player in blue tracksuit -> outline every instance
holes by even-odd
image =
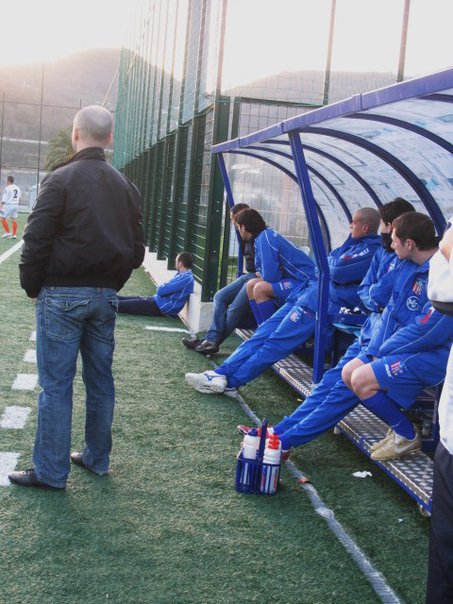
[[[314,279],[315,264],[303,250],[272,229],[266,226],[264,221],[260,214],[254,209],[246,209],[239,214],[236,225],[243,240],[248,241],[254,239],[256,278],[247,281],[247,294],[258,325],[271,316],[278,306],[290,297],[293,298],[307,286],[308,282]]]
[[[240,387],[254,379],[279,360],[286,357],[309,338],[314,333],[318,299],[318,283],[316,279],[310,282],[297,298],[293,295],[288,298],[287,302],[260,326],[249,340],[242,343],[230,357],[214,371],[208,371],[201,374],[188,373],[185,377],[187,382],[201,392],[223,392]],[[342,270],[348,270],[351,279],[356,282],[360,282],[370,264],[380,240],[376,235],[370,236],[371,227],[376,232],[379,224],[379,215],[375,210],[376,216],[372,216],[361,237],[353,237],[344,254],[335,260]],[[338,303],[332,302],[329,310],[334,312],[338,310]],[[368,260],[368,267],[363,261],[366,256]],[[347,267],[347,257],[351,266]],[[351,232],[355,233],[351,224]]]
[[[152,316],[176,316],[183,308],[194,288],[194,279],[192,271],[193,259],[192,255],[187,252],[182,252],[176,257],[175,266],[177,273],[172,279],[158,287],[155,295],[150,297],[136,296],[118,296],[119,304],[118,313]]]
[[[404,212],[415,211],[413,205],[402,198],[398,198],[386,204],[380,209],[382,246],[376,251],[369,268],[358,289],[362,304],[370,313],[365,321],[357,338],[349,347],[336,366],[327,371],[311,393],[293,413],[274,426],[274,430],[282,438],[282,445],[285,449],[307,443],[334,426],[351,410],[359,403],[359,399],[346,385],[341,378],[341,370],[347,362],[357,357],[367,346],[380,320],[382,310],[390,299],[396,274],[394,270],[400,261],[391,247],[391,227],[393,220]],[[248,431],[248,426],[239,426],[240,431]]]
[[[352,389],[363,404],[390,426],[387,436],[373,450],[371,457],[376,460],[386,460],[404,456],[421,448],[421,436],[402,410],[410,407],[423,388],[439,384],[444,379],[449,351],[453,337],[453,318],[436,312],[427,299],[427,285],[429,260],[437,249],[437,241],[433,225],[427,216],[416,212],[403,215],[395,221],[392,235],[393,247],[400,258],[404,260],[399,267],[391,299],[383,314],[380,327],[373,336],[367,350],[345,366],[342,373],[343,379]]]

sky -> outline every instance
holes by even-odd
[[[66,0],[1,0],[2,22],[0,28],[0,65],[16,65],[37,62],[50,62],[87,49],[100,48],[121,47],[130,32],[127,17],[128,10],[131,14],[136,0],[77,0],[73,2]]]
[[[273,73],[306,69],[321,69],[325,68],[328,28],[331,0],[229,0],[228,36],[225,55],[224,82],[225,86],[249,82]],[[121,47],[130,37],[135,7],[143,1],[147,6],[150,0],[38,0],[1,0],[2,15],[3,19],[0,31],[0,65],[15,65],[33,62],[53,61],[77,52],[94,48]],[[337,0],[333,69],[359,71],[383,71],[396,73],[398,58],[404,0]],[[410,27],[406,58],[406,75],[421,75],[453,65],[453,37],[450,32],[453,21],[453,0],[411,0]]]
[[[266,76],[270,72],[324,69],[326,65],[328,28],[332,0],[229,0],[229,21],[236,23],[227,39],[224,73],[224,83],[228,89],[228,84],[243,83]],[[397,73],[403,16],[404,0],[336,0],[336,7],[332,70],[349,71],[375,71]],[[407,44],[405,73],[410,76],[421,75],[442,69],[453,65],[453,38],[451,31],[453,20],[453,0],[411,0],[409,16],[409,33]],[[286,14],[276,15],[275,6],[286,6]]]

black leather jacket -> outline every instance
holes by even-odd
[[[134,268],[138,268],[143,261],[145,248],[140,208],[141,201],[138,189],[122,174],[106,162],[103,150],[99,148],[88,148],[77,153],[72,159],[56,168],[44,178],[35,206],[29,216],[23,237],[24,243],[19,266],[21,284],[29,297],[37,297],[42,286],[85,287],[106,287],[118,290],[124,285]]]

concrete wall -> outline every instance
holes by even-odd
[[[212,314],[212,302],[201,302],[201,285],[195,281],[194,293],[190,296],[189,301],[179,314],[180,318],[188,327],[192,333],[206,332],[210,323]],[[146,272],[155,283],[159,285],[167,281],[173,277],[176,272],[167,270],[167,260],[157,260],[156,254],[148,251],[145,255],[143,266]]]

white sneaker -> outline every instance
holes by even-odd
[[[11,233],[6,233],[2,235],[2,238],[8,239],[12,238],[12,237]]]
[[[185,374],[185,379],[188,384],[192,386],[198,391],[202,393],[223,393],[227,385],[227,378],[223,375],[218,374],[214,371],[208,371],[199,374],[193,373],[189,373]]]
[[[17,236],[16,235],[12,235],[11,239],[12,238],[13,239],[17,239]]]

